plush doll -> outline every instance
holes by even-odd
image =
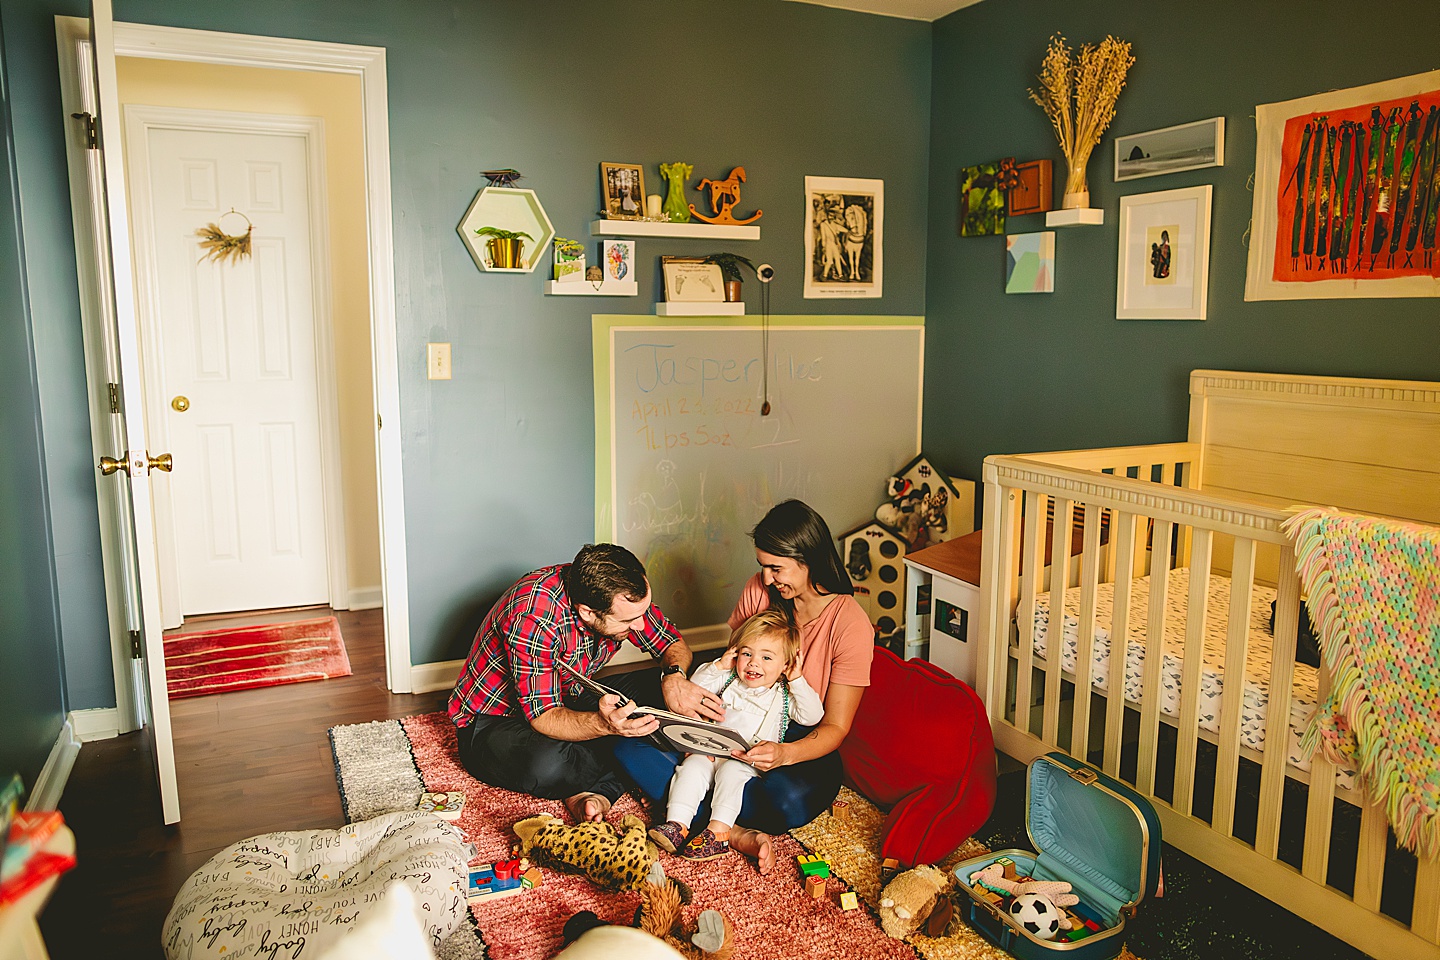
[[[645,898],[635,913],[634,927],[665,942],[690,960],[731,960],[734,944],[733,926],[717,911],[708,909],[697,915],[695,931],[687,936],[680,923],[682,906],[690,901],[690,890],[679,881],[667,878],[660,863],[655,863],[652,867],[641,890]],[[581,911],[565,923],[563,941],[567,946],[594,927],[606,925],[592,911]]]
[[[920,509],[921,495],[910,481],[894,475],[887,480],[887,495],[889,499],[876,508],[875,516],[878,521],[893,529],[912,547],[918,542],[924,529],[924,517]]]
[[[879,914],[883,930],[890,938],[903,939],[917,932],[936,909],[943,907],[948,900],[946,894],[951,882],[950,874],[930,865],[921,865],[895,876],[884,888],[879,903]]]
[[[534,850],[544,853],[552,864],[578,869],[603,888],[615,890],[631,890],[640,888],[658,855],[658,848],[648,839],[645,825],[639,818],[628,814],[623,817],[619,832],[609,822],[584,822],[571,826],[548,814],[540,814],[515,823],[513,829],[521,841],[520,856],[530,856]]]
[[[972,885],[978,883],[990,890],[1012,898],[1028,894],[1043,894],[1056,906],[1070,906],[1080,902],[1079,897],[1071,893],[1072,885],[1067,881],[1012,880],[1005,878],[1003,864],[993,863],[969,876],[969,881]]]

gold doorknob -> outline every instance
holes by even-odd
[[[165,453],[158,456],[150,456],[147,450],[147,463],[150,470],[158,470],[163,472],[170,473],[173,469],[173,458],[171,454]]]
[[[118,471],[122,471],[128,474],[130,473],[130,465],[128,459],[117,459],[106,456],[102,456],[99,464],[99,468],[104,476],[112,475]]]
[[[182,413],[189,409],[190,403],[187,397],[180,395],[176,395],[169,404],[176,411]]]

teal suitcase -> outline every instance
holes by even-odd
[[[959,884],[962,917],[987,940],[1020,960],[1111,960],[1121,952],[1126,922],[1146,896],[1154,896],[1161,881],[1161,828],[1153,806],[1131,788],[1083,762],[1058,752],[1035,759],[1027,768],[1026,829],[1035,852],[1017,849],[1001,850],[959,863],[953,870]],[[1061,932],[1049,940],[1025,928],[1019,920],[1047,922],[1049,917],[1037,918],[1033,910],[1013,920],[1006,901],[996,904],[972,887],[970,876],[1008,856],[1019,873],[1040,880],[1068,880],[1081,903],[1068,909],[1080,920],[1090,918],[1086,934]]]

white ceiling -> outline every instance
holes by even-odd
[[[900,18],[928,21],[934,21],[964,7],[980,2],[980,0],[794,0],[794,2],[806,2],[829,7],[879,14]]]

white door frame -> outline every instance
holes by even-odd
[[[310,248],[314,351],[320,437],[320,465],[325,517],[328,591],[330,605],[337,610],[349,608],[349,582],[345,535],[345,515],[341,474],[340,433],[335,366],[323,122],[322,118],[130,104],[124,107],[128,184],[131,200],[131,222],[142,357],[156,358],[164,348],[159,305],[161,298],[150,176],[149,133],[153,130],[214,133],[272,134],[302,137],[305,141],[309,204]],[[178,626],[182,620],[179,549],[174,522],[174,487],[168,480],[154,486],[162,616],[166,627]],[[171,451],[162,363],[145,363],[147,434],[153,447]]]
[[[194,62],[335,73],[357,76],[361,81],[369,266],[373,385],[377,420],[375,433],[387,682],[390,691],[403,694],[412,691],[407,566],[399,403],[397,320],[394,295],[394,254],[392,221],[386,56],[384,48],[226,33],[127,23],[114,24],[116,55]],[[71,92],[64,101],[67,130],[75,134],[68,112],[86,109],[76,92],[82,89],[76,43],[89,37],[85,19],[57,17],[62,92]],[[130,677],[129,640],[122,613],[117,620],[112,599],[111,634],[122,729],[135,729],[139,722],[124,726],[126,696],[120,692],[123,677]],[[88,196],[84,159],[71,163],[73,202]],[[99,289],[91,267],[88,278],[84,255],[76,251],[80,267],[82,301]],[[94,244],[87,218],[75,217],[77,247],[89,250]],[[103,391],[91,390],[92,421],[96,419]],[[82,323],[97,322],[94,308],[82,311]],[[74,180],[77,165],[82,179]]]

